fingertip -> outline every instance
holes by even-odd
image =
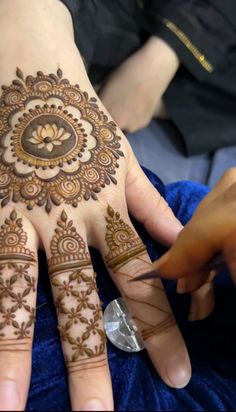
[[[191,369],[190,362],[185,358],[181,356],[179,357],[175,356],[171,361],[170,365],[167,369],[167,375],[169,379],[170,383],[170,386],[177,389],[181,389],[187,386],[191,378]]]

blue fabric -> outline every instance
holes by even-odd
[[[187,344],[191,359],[193,370],[192,380],[186,388],[179,390],[171,389],[164,384],[155,371],[145,351],[137,354],[131,354],[123,352],[117,349],[108,342],[108,352],[113,384],[114,395],[116,410],[122,411],[143,410],[190,410],[194,411],[213,410],[236,410],[236,362],[235,358],[236,346],[236,327],[235,323],[236,303],[233,286],[228,275],[223,273],[216,282],[216,308],[214,312],[207,320],[193,323],[187,321],[187,317],[189,302],[188,296],[176,296],[174,282],[166,282],[166,289],[179,325]],[[70,411],[70,405],[66,373],[56,327],[57,323],[47,273],[45,255],[40,253],[40,272],[37,319],[33,352],[33,364],[31,386],[27,407],[27,411],[57,411],[61,410]],[[160,192],[164,195],[179,219],[184,223],[188,221],[200,200],[209,192],[206,187],[189,182],[182,182],[168,185],[166,188],[155,175],[145,170],[149,178]],[[98,284],[100,291],[100,296],[105,306],[119,294],[109,277],[97,252],[92,251],[95,269],[98,274]],[[140,234],[144,240],[153,259],[163,252],[163,248],[153,242],[138,224]]]

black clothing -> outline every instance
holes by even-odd
[[[182,64],[178,72],[164,96],[166,106],[172,120],[181,133],[183,138],[187,154],[191,155],[214,150],[236,143],[236,0],[231,0],[62,0],[69,8],[73,17],[76,43],[87,63],[88,72],[92,83],[100,83],[109,72],[115,68],[145,42],[148,37],[153,34],[162,38],[177,52]]]

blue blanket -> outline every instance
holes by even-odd
[[[108,342],[108,353],[113,385],[115,404],[116,410],[124,411],[165,410],[171,411],[176,410],[236,410],[236,327],[234,317],[236,313],[236,302],[234,288],[227,273],[223,273],[216,279],[216,308],[211,316],[204,321],[192,323],[187,320],[189,304],[189,296],[177,296],[175,292],[175,282],[165,282],[168,296],[187,345],[191,359],[193,371],[192,378],[187,388],[175,390],[164,384],[155,371],[145,351],[135,354],[124,353]],[[70,411],[70,406],[66,370],[64,364],[57,329],[57,321],[47,274],[45,255],[40,253],[40,273],[37,318],[34,341],[32,378],[27,410],[44,411]],[[166,199],[179,219],[185,224],[190,218],[199,202],[209,191],[206,187],[189,182],[181,182],[169,185],[165,187],[159,179],[149,171],[145,170],[149,178]],[[98,284],[100,291],[100,295],[105,307],[110,301],[119,296],[119,292],[112,283],[97,252],[92,251],[95,270],[98,274]],[[138,230],[148,248],[150,256],[154,259],[164,252],[164,248],[154,243],[140,225],[135,223]]]

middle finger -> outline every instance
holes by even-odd
[[[49,244],[47,238],[45,242],[49,271],[54,298],[58,316],[60,337],[69,376],[69,383],[73,410],[112,410],[113,406],[111,383],[106,350],[106,340],[103,327],[101,307],[96,284],[96,276],[93,269],[87,245],[84,240],[85,236],[85,230],[83,224],[77,225],[69,218],[66,212],[62,211]],[[79,232],[76,226],[80,227]]]

